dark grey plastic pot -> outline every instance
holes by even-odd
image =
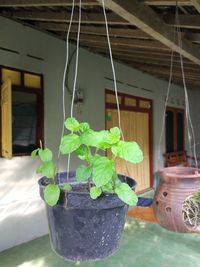
[[[67,260],[78,261],[91,261],[101,259],[111,255],[112,253],[116,251],[119,245],[119,241],[123,230],[128,206],[123,203],[115,194],[106,194],[93,201],[87,192],[70,191],[69,193],[62,192],[59,200],[56,206],[52,207],[46,205],[51,241],[53,250],[60,256]],[[72,189],[81,185],[75,183],[75,173],[71,172],[69,175],[69,181],[72,185]],[[45,187],[45,181],[48,180],[44,177],[39,180],[40,192],[41,197],[43,198],[43,191]],[[134,190],[136,183],[133,179],[126,177],[126,181]],[[66,173],[61,173],[59,176],[59,182],[63,183],[66,182]],[[120,175],[120,179],[124,180],[124,176]]]

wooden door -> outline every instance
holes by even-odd
[[[12,90],[11,80],[9,79],[2,84],[1,89],[1,112],[2,140],[2,156],[11,159],[12,157]]]
[[[151,187],[150,178],[151,171],[150,152],[150,130],[149,132],[150,126],[150,112],[144,112],[144,110],[140,111],[139,109],[127,110],[123,110],[123,105],[120,109],[122,128],[124,135],[125,141],[136,141],[140,146],[144,155],[144,159],[142,163],[136,164],[129,163],[125,164],[124,160],[120,159],[116,160],[117,169],[118,173],[125,174],[133,178],[137,181],[137,185],[136,189],[138,193],[139,192],[146,190]],[[118,119],[117,110],[114,108],[106,108],[106,128],[109,129],[115,126],[118,126]]]

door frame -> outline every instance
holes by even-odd
[[[154,159],[153,154],[154,156],[153,145],[153,100],[148,98],[140,97],[132,95],[126,93],[118,92],[118,96],[121,97],[121,103],[119,104],[120,110],[137,112],[141,112],[148,113],[149,117],[149,150],[150,174],[150,188],[152,188],[154,183],[153,170]],[[115,93],[114,91],[109,89],[105,89],[105,95],[104,93],[105,100],[104,98],[105,108],[105,129],[106,127],[106,109],[117,109],[117,107],[116,103],[106,103],[106,94],[110,94],[115,95]],[[125,97],[136,99],[136,106],[134,107],[126,105],[125,104]],[[149,107],[151,108],[143,108],[139,107],[139,100],[149,101],[151,106]],[[148,189],[148,188],[140,192],[141,193],[149,190]]]

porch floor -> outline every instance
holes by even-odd
[[[162,228],[158,225],[132,218],[128,218],[126,224],[125,230],[121,242],[120,249],[113,255],[111,257],[101,261],[85,263],[76,262],[74,263],[63,260],[54,254],[50,247],[49,238],[48,236],[43,237],[0,253],[0,266],[5,267],[73,267],[77,266],[84,267],[101,267],[103,266],[114,267],[169,267],[173,266],[180,267],[200,267],[200,252],[199,248],[200,240],[200,235],[196,234],[182,234],[170,232]]]

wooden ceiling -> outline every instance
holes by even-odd
[[[182,77],[180,63],[180,53],[183,57],[186,82],[189,88],[200,88],[200,0],[180,0],[176,1],[172,0],[104,0],[107,10],[108,23],[113,55],[115,59],[148,73],[166,80],[169,79],[171,51],[174,50],[173,71],[173,82],[182,85]],[[72,0],[0,0],[0,15],[30,26],[54,35],[61,39],[65,40],[71,13]],[[82,13],[81,26],[80,45],[88,49],[93,52],[108,56],[109,53],[101,0],[82,0]],[[75,0],[75,10],[70,37],[71,42],[75,42],[77,37],[79,0]],[[177,39],[173,36],[177,26],[181,28],[182,42],[182,47],[179,47]],[[175,13],[176,5],[178,3],[179,23],[175,22]]]

